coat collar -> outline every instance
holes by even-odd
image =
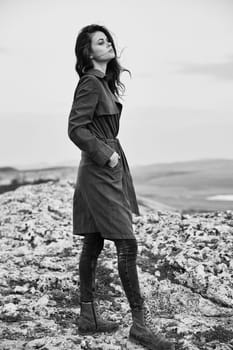
[[[99,78],[103,79],[107,81],[106,77],[107,77],[103,72],[94,68],[92,68],[85,72],[87,73],[84,74],[93,75]],[[111,91],[111,95],[114,101],[120,105],[121,105],[121,109],[122,109],[122,105],[119,101],[118,97],[114,94]]]
[[[94,68],[90,69],[86,72],[86,74],[90,74],[95,76],[99,78],[104,78],[105,76],[105,74],[101,71]]]

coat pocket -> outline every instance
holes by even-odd
[[[108,164],[106,165],[110,170],[114,171],[115,170],[119,170],[117,169],[121,168],[121,162],[119,159],[118,162],[114,167],[109,166]]]

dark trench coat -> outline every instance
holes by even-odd
[[[132,179],[126,157],[121,146],[119,141],[116,137],[119,130],[119,123],[122,109],[122,105],[109,88],[106,76],[100,71],[95,69],[91,69],[82,76],[75,91],[72,107],[69,117],[68,130],[68,134],[70,138],[81,151],[81,160],[79,165],[77,179],[73,199],[73,233],[77,235],[84,235],[88,233],[100,232],[101,236],[108,239],[128,239],[135,238],[133,233],[132,222],[132,212],[139,215],[138,207]],[[117,165],[112,169],[108,164],[109,159],[115,150],[120,155],[120,159]]]

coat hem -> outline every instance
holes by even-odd
[[[136,239],[135,235],[133,233],[132,236],[119,236],[115,237],[106,235],[101,233],[101,232],[98,231],[99,234],[100,234],[102,238],[109,240],[124,239]],[[97,232],[97,231],[85,232],[86,233],[82,232],[75,232],[74,230],[73,235],[78,236],[79,236],[85,237],[85,235],[90,234],[96,234]]]

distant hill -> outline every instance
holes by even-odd
[[[16,172],[19,170],[13,167],[9,167],[5,166],[7,167],[0,167],[0,172]]]
[[[0,168],[0,194],[10,191],[13,191],[19,187],[24,185],[31,184],[38,184],[47,182],[51,181],[54,182],[60,179],[69,179],[74,180],[77,169],[73,167],[66,167],[58,166],[54,167],[50,166],[52,167],[18,170],[16,169],[7,171],[5,170],[1,171],[1,169],[13,169],[15,168],[8,167]]]
[[[137,194],[148,199],[163,203],[182,211],[198,211],[221,210],[233,209],[233,201],[215,200],[209,200],[208,197],[218,195],[225,195],[233,194],[233,160],[218,159],[214,160],[203,160],[157,164],[143,166],[139,166],[132,168],[132,172]]]

